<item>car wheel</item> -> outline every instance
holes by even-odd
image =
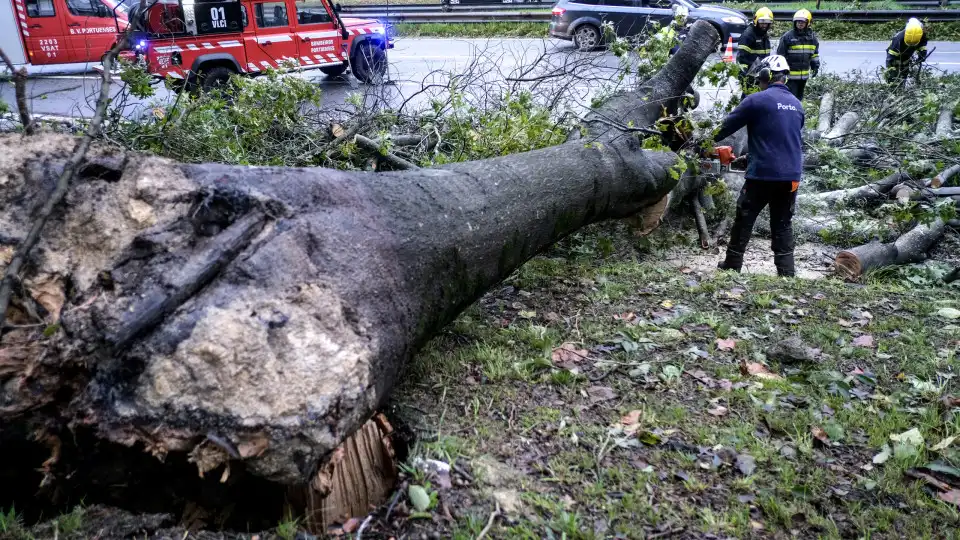
[[[345,72],[347,68],[347,64],[342,64],[338,65],[321,67],[319,69],[321,72],[330,77],[335,77],[341,75]]]
[[[230,78],[235,72],[227,67],[219,66],[206,70],[200,71],[197,76],[200,89],[204,92],[210,92],[215,90],[224,88],[229,82]]]
[[[387,57],[385,51],[379,47],[369,42],[363,42],[357,46],[352,59],[352,67],[355,77],[363,83],[374,84],[382,84],[384,80],[387,70]]]
[[[574,35],[574,43],[579,50],[585,52],[596,49],[601,44],[601,36],[599,28],[590,24],[584,24],[576,28]]]

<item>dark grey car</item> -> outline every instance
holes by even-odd
[[[714,24],[721,37],[721,49],[731,36],[737,42],[742,31],[746,28],[748,21],[741,12],[724,7],[700,5],[690,0],[559,0],[553,9],[549,32],[552,37],[573,41],[582,50],[591,50],[601,45],[603,39],[602,24],[611,23],[618,37],[634,37],[650,32],[654,27],[654,22],[664,27],[674,18],[673,5],[685,6],[689,11],[690,22],[702,19]]]

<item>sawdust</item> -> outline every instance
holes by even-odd
[[[796,246],[795,258],[797,278],[820,279],[832,275],[832,258],[836,250],[819,244],[804,243]],[[724,258],[725,246],[706,250],[673,250],[665,262],[675,267],[688,268],[693,272],[710,274],[717,271],[717,264]],[[776,275],[776,268],[773,262],[773,254],[766,239],[760,238],[753,238],[750,243],[744,258],[743,273],[766,275]]]

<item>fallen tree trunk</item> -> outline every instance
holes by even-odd
[[[899,184],[910,180],[910,176],[904,172],[896,172],[876,182],[854,188],[811,194],[802,194],[799,199],[800,204],[813,204],[829,208],[835,208],[841,206],[863,206],[885,200],[893,188]]]
[[[297,485],[312,480],[322,459],[365,422],[390,392],[405,362],[439,330],[496,283],[541,250],[589,223],[639,214],[656,220],[679,177],[676,153],[644,151],[630,126],[649,126],[675,106],[719,40],[715,30],[702,20],[663,70],[635,91],[616,96],[590,115],[585,138],[529,153],[427,169],[375,174],[318,169],[192,165],[101,150],[91,159],[127,165],[86,169],[100,172],[77,182],[53,215],[21,278],[17,305],[40,303],[43,324],[9,329],[0,343],[0,421],[6,437],[19,433],[69,433],[69,426],[87,426],[102,441],[141,446],[158,457],[176,453],[202,454],[203,469],[240,458],[250,473],[278,482]],[[31,209],[49,193],[49,171],[61,167],[70,138],[39,136],[24,142],[18,137],[0,137],[7,183],[1,195],[0,229],[11,238],[23,238]],[[70,469],[53,459],[48,473],[55,478]],[[18,311],[10,320],[31,316]]]
[[[848,279],[857,279],[868,271],[886,266],[915,263],[925,260],[928,249],[944,234],[945,224],[940,218],[929,224],[919,224],[893,242],[887,243],[873,242],[840,252],[835,258],[835,266],[838,272]]]

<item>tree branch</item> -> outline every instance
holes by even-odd
[[[26,91],[27,72],[25,68],[16,71],[12,62],[6,53],[0,48],[0,57],[11,73],[15,89],[15,97],[21,122],[24,127],[24,131],[26,135],[32,135],[36,132],[30,116],[27,104]]]
[[[28,233],[14,255],[6,269],[0,287],[0,331],[1,333],[9,304],[13,282],[17,277],[30,252],[39,240],[43,229],[54,209],[64,199],[70,183],[76,174],[94,138],[99,135],[109,101],[109,91],[111,79],[111,67],[120,49],[127,39],[124,35],[104,57],[100,93],[95,113],[84,136],[77,143],[70,158],[66,162],[54,190],[36,215]],[[5,54],[3,60],[12,66]]]

